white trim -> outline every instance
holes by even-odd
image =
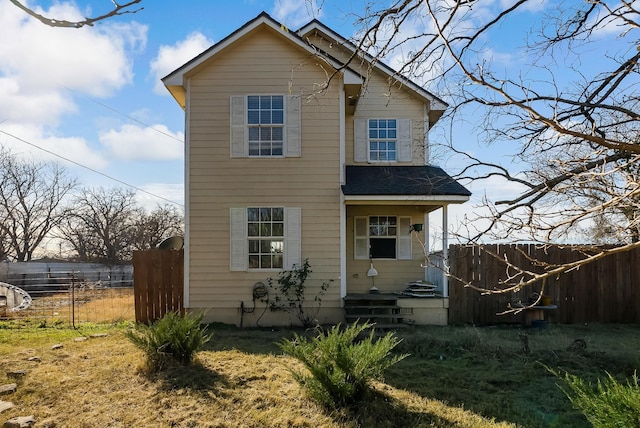
[[[344,303],[344,298],[347,292],[347,285],[346,281],[347,271],[347,251],[346,232],[347,228],[346,223],[346,205],[344,202],[344,194],[340,190],[340,221],[339,225],[340,231],[340,273],[339,277],[340,283],[340,297],[341,307]],[[340,183],[345,185],[346,153],[346,118],[345,95],[344,86],[341,86],[339,92],[340,120],[339,118],[340,160]],[[345,75],[345,84],[347,79]]]
[[[329,57],[323,55],[321,56],[316,48],[307,43],[295,33],[290,33],[288,29],[265,13],[263,13],[253,20],[248,22],[242,27],[191,60],[176,69],[161,79],[165,86],[179,103],[179,97],[180,89],[185,87],[188,74],[206,62],[218,53],[261,26],[266,26],[285,37],[292,43],[313,55],[321,58],[330,66],[337,70],[342,68],[343,64]],[[364,79],[355,72],[348,69],[343,69],[343,73],[349,83],[362,84]]]
[[[442,224],[443,236],[442,235],[443,248],[443,297],[447,298],[449,296],[448,291],[448,278],[449,271],[448,248],[448,237],[449,233],[448,228],[448,205],[444,204],[442,208],[443,211],[442,216]]]
[[[423,215],[423,225],[424,241],[423,253],[424,261],[424,280],[428,282],[428,273],[429,269],[428,256],[430,249],[430,232],[429,213],[425,212]]]
[[[437,202],[460,203],[465,202],[469,200],[469,196],[455,195],[345,195],[345,201],[348,202],[352,201],[355,202],[365,202],[380,201],[384,202],[388,201],[399,202],[405,201],[410,202]]]
[[[424,165],[430,165],[430,147],[428,134],[429,132],[428,106],[425,103],[423,106],[423,141],[422,141],[424,153]]]
[[[389,77],[397,81],[411,89],[422,98],[430,103],[432,110],[443,111],[449,106],[446,103],[405,77],[400,75],[394,70],[384,64],[374,60],[371,55],[364,53],[364,58],[358,56],[358,60],[364,60],[370,63],[373,63],[375,68],[385,74]],[[298,29],[298,33],[301,37],[313,31],[318,31],[328,38],[332,38],[338,44],[348,49],[352,52],[355,50],[355,46],[349,41],[344,38],[328,27],[315,20]]]
[[[345,175],[346,153],[346,118],[345,95],[344,86],[341,86],[339,92],[339,128],[340,150],[340,183],[345,185]],[[342,197],[343,196],[341,191],[340,193]]]
[[[341,307],[343,304],[343,299],[346,295],[347,291],[347,245],[346,238],[347,232],[346,219],[346,205],[344,202],[344,195],[340,192],[340,267],[340,287]]]
[[[183,254],[183,305],[185,309],[190,308],[190,284],[189,280],[190,248],[190,186],[190,142],[190,96],[187,96],[185,104],[185,140],[184,144],[185,156],[184,181],[184,210],[185,233],[184,237]],[[187,91],[188,95],[192,92]],[[186,83],[189,85],[190,81]]]

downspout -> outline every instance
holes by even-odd
[[[190,78],[186,83],[187,87],[185,101],[185,140],[184,144],[185,156],[184,183],[184,194],[185,198],[184,203],[185,214],[184,218],[185,224],[185,230],[183,250],[183,305],[185,309],[190,307],[189,265],[190,243],[190,154],[190,122],[189,118],[190,114]]]
[[[340,301],[342,307],[347,287],[346,280],[346,212],[345,197],[340,186],[339,196],[340,194],[340,284]],[[345,146],[346,142],[346,109],[345,105],[346,97],[343,83],[339,90],[339,121],[340,155],[339,177],[341,185],[345,184],[345,174],[346,150]]]

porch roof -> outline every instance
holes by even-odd
[[[342,191],[345,196],[438,196],[457,196],[466,201],[472,193],[437,166],[369,166],[357,166],[346,166],[346,184],[342,185]]]

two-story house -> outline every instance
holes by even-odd
[[[429,213],[443,207],[442,224],[446,226],[446,206],[467,201],[471,193],[436,166],[429,166],[428,132],[447,106],[444,102],[381,63],[370,63],[365,55],[344,64],[353,52],[350,43],[315,19],[297,31],[289,30],[264,13],[162,79],[165,85],[185,112],[185,151],[186,225],[185,248],[185,308],[206,311],[206,320],[245,325],[289,325],[292,321],[283,313],[267,310],[262,288],[254,287],[308,259],[313,271],[308,282],[307,298],[313,306],[313,299],[323,281],[334,280],[322,300],[319,323],[344,322],[343,305],[347,296],[368,293],[373,286],[382,294],[402,291],[410,281],[425,279],[425,250]],[[448,303],[445,277],[437,286],[437,298],[398,299],[414,322],[446,324]]]

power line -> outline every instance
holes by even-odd
[[[85,169],[131,188],[154,197],[179,206],[184,207],[184,205],[148,191],[101,172],[85,165],[79,163],[56,153],[46,149],[10,133],[0,129],[0,133],[4,134],[28,145],[59,158]]]
[[[148,128],[153,130],[158,133],[181,143],[184,144],[184,140],[176,137],[170,134],[160,130],[140,120],[118,110],[108,105],[86,95],[81,93],[76,90],[69,88],[63,85],[59,85],[65,89],[102,107],[115,113],[141,125]]]

